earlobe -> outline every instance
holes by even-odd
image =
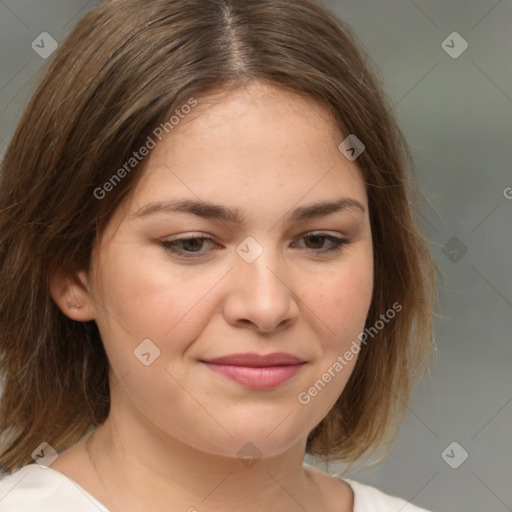
[[[92,298],[87,289],[87,275],[85,271],[80,271],[75,275],[71,275],[59,269],[51,279],[50,288],[50,295],[61,311],[68,317],[73,320],[83,322],[93,320],[95,317]]]

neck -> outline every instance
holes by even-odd
[[[89,451],[94,467],[105,489],[108,499],[106,505],[112,512],[138,510],[167,511],[228,512],[243,509],[247,512],[317,510],[322,500],[318,486],[303,463],[305,438],[278,456],[269,458],[250,457],[237,459],[206,453],[166,435],[154,427],[152,432],[147,425],[125,421],[111,414],[104,424],[97,429],[91,439]],[[130,425],[129,430],[122,425]],[[251,449],[246,447],[250,455]]]

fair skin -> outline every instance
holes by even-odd
[[[91,269],[77,275],[83,286],[57,275],[52,284],[52,297],[66,315],[77,321],[96,320],[111,366],[111,410],[106,422],[94,431],[88,455],[84,440],[62,452],[50,468],[67,475],[112,511],[128,512],[145,510],[173,512],[192,510],[214,512],[298,511],[349,512],[353,506],[353,493],[347,484],[303,463],[307,436],[332,407],[345,386],[356,361],[356,356],[307,405],[297,401],[298,394],[310,388],[352,343],[364,327],[373,291],[372,241],[366,190],[357,162],[349,162],[336,148],[344,138],[322,105],[282,90],[254,83],[244,88],[200,98],[198,106],[151,152],[142,178],[131,196],[116,211],[93,254]],[[286,381],[265,389],[252,387],[214,371],[203,360],[235,353],[271,354],[277,352],[295,355],[302,363]],[[243,224],[185,213],[161,211],[143,216],[134,215],[149,203],[187,199],[241,210]],[[290,218],[296,208],[348,197],[340,210],[299,220]],[[133,352],[147,338],[160,350],[160,355],[146,367]],[[257,448],[256,463],[246,466],[237,454],[247,442]],[[213,239],[174,243],[180,255],[165,249],[160,243],[207,235]],[[350,240],[334,252],[331,237]],[[253,262],[241,257],[248,252],[264,249]],[[241,244],[251,236],[257,245]]]

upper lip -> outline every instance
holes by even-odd
[[[254,367],[265,367],[291,365],[295,365],[304,363],[304,360],[291,354],[279,352],[263,355],[255,353],[246,353],[232,354],[216,358],[202,360],[203,362],[211,364]]]

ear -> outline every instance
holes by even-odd
[[[51,279],[50,288],[50,295],[63,313],[72,320],[83,322],[93,320],[95,317],[94,303],[87,286],[88,278],[86,271],[81,271],[74,275],[71,275],[59,269]]]

